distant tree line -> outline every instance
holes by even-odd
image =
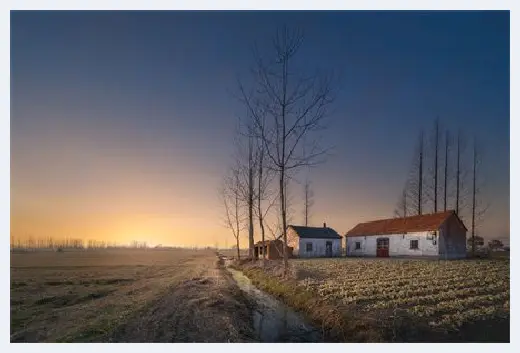
[[[32,250],[45,249],[82,250],[105,249],[145,249],[149,247],[147,242],[132,241],[130,244],[119,244],[115,242],[95,240],[85,240],[77,238],[65,238],[43,237],[35,238],[37,237],[18,237],[11,234],[10,245],[11,250]]]

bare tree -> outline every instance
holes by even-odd
[[[238,187],[239,201],[247,207],[248,227],[248,257],[254,260],[254,204],[256,197],[255,182],[256,166],[258,153],[255,142],[256,137],[253,130],[253,122],[249,119],[244,122],[240,118],[235,142],[237,155],[235,157],[238,174]]]
[[[438,211],[438,178],[438,166],[439,138],[439,122],[438,117],[435,121],[435,140],[434,145],[435,151],[434,172],[434,191],[433,189],[434,197],[434,212]]]
[[[261,141],[259,141],[259,146],[257,146],[258,155],[257,164],[257,202],[256,215],[259,221],[259,225],[261,233],[263,263],[265,267],[266,251],[265,247],[266,235],[266,231],[264,221],[272,206],[275,204],[276,198],[272,198],[265,210],[262,207],[262,201],[269,201],[270,193],[269,187],[273,174],[267,164],[264,147]]]
[[[472,168],[472,191],[471,224],[471,239],[472,255],[475,256],[476,238],[476,230],[478,225],[477,223],[481,222],[485,213],[486,213],[489,207],[489,204],[484,204],[482,199],[481,190],[481,178],[479,173],[482,160],[482,155],[478,145],[476,139],[474,139],[473,149]]]
[[[408,201],[407,203],[408,196],[407,194],[408,190],[406,185],[403,189],[400,200],[398,202],[395,209],[394,210],[394,217],[398,218],[407,217],[408,215]]]
[[[455,210],[457,214],[459,214],[460,208],[459,209],[460,203],[460,199],[461,177],[461,133],[460,129],[459,129],[457,137],[457,156],[456,161],[457,159],[456,172],[456,197]]]
[[[314,203],[314,194],[312,189],[310,180],[307,178],[305,179],[304,188],[304,222],[305,226],[308,226],[311,213],[310,212],[312,207]]]
[[[248,178],[247,197],[248,213],[249,225],[248,229],[249,237],[249,258],[253,260],[255,259],[254,252],[254,235],[253,212],[254,190],[254,169],[255,169],[253,157],[253,136],[248,136]]]
[[[225,213],[224,223],[227,228],[231,230],[236,241],[237,259],[240,260],[240,234],[242,219],[240,199],[240,187],[239,172],[238,168],[235,168],[230,175],[225,178],[223,186],[220,192],[221,199],[224,205]]]
[[[422,131],[420,136],[419,153],[419,170],[417,184],[418,182],[418,195],[417,193],[418,200],[417,204],[418,210],[418,214],[421,215],[422,213],[422,203],[423,185],[423,181],[424,149],[424,137]]]
[[[454,182],[452,194],[454,198],[454,208],[459,217],[466,223],[470,217],[471,219],[472,189],[471,177],[472,169],[472,157],[471,152],[467,147],[467,142],[462,130],[458,129],[455,155],[456,163],[454,166],[454,171],[453,176]]]
[[[439,162],[439,119],[436,117],[431,133],[428,134],[425,140],[425,144],[423,152],[423,192],[421,209],[422,213],[433,213],[438,212],[439,208]]]
[[[445,135],[445,146],[444,167],[444,211],[448,210],[447,209],[448,183],[448,176],[449,156],[449,132],[450,131],[446,130]]]
[[[424,156],[424,135],[422,130],[419,135],[419,138],[417,150],[413,159],[412,165],[406,185],[405,190],[407,211],[407,215],[421,215],[423,210],[423,178]]]
[[[287,242],[286,195],[285,197],[286,173],[291,170],[317,163],[319,157],[324,155],[326,151],[319,147],[316,141],[310,145],[310,149],[304,154],[299,152],[303,137],[320,128],[330,105],[333,101],[332,80],[327,76],[316,74],[307,76],[297,72],[297,65],[293,65],[295,59],[303,42],[303,34],[299,31],[289,31],[285,26],[281,31],[277,31],[272,43],[274,51],[272,60],[266,60],[256,53],[256,65],[253,71],[255,88],[248,93],[240,83],[241,99],[254,119],[257,132],[262,141],[273,168],[278,172],[279,180],[279,188],[280,208],[283,231],[284,270],[286,275],[288,270]]]

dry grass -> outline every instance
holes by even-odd
[[[283,299],[289,304],[304,311],[320,324],[337,331],[334,339],[355,341],[509,341],[509,260],[481,260],[439,261],[392,259],[340,259],[312,259],[291,261],[291,277],[283,279],[280,263],[271,262],[264,271],[257,265],[245,266],[246,274],[254,279],[260,286]],[[365,335],[359,335],[363,330]]]
[[[247,304],[219,266],[214,252],[182,250],[101,250],[63,253],[41,252],[11,255],[11,342],[107,341],[195,341],[214,342],[247,340],[250,333],[250,317]],[[213,333],[206,331],[203,320],[213,318],[216,329],[229,334]],[[191,327],[190,335],[186,335],[179,327]],[[177,319],[176,326],[171,323],[172,316]],[[146,326],[148,331],[139,330]],[[155,324],[151,330],[149,323]]]

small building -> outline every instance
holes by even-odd
[[[341,256],[342,238],[335,230],[329,227],[324,223],[323,227],[310,227],[289,225],[287,231],[288,245],[294,249],[295,256],[302,257],[337,257]]]
[[[268,240],[264,242],[260,241],[255,244],[254,251],[254,255],[256,259],[263,258],[263,254],[265,253],[267,259],[273,260],[278,259],[283,259],[283,241],[279,239],[274,240]],[[293,256],[293,248],[288,245],[287,250],[288,256],[289,258]]]
[[[467,229],[454,210],[436,213],[399,218],[378,220],[359,224],[346,233],[346,242],[347,256],[375,256],[379,257],[400,256],[415,256],[436,257],[444,259],[466,258],[466,235]]]

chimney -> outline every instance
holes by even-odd
[[[323,226],[325,229],[326,227],[326,223],[324,221]]]

